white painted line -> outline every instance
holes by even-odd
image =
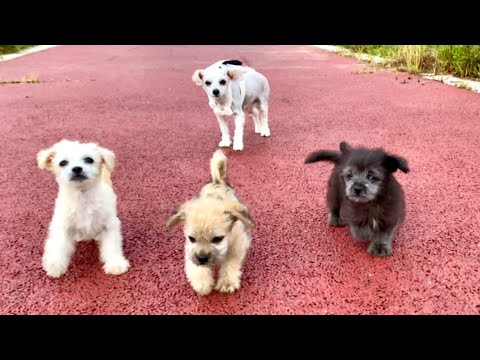
[[[6,61],[14,59],[23,56],[33,53],[41,51],[54,47],[58,46],[60,45],[39,45],[34,47],[28,48],[24,50],[17,53],[4,55],[0,55],[0,62],[2,61]]]
[[[470,89],[475,92],[480,93],[480,81],[465,79],[463,79],[448,75],[436,75],[425,73],[420,74],[420,76],[426,79],[443,82],[444,83],[451,86],[462,87],[466,86]],[[382,57],[365,54],[356,53],[348,49],[337,46],[329,45],[312,45],[315,47],[322,49],[326,51],[337,53],[341,55],[350,55],[359,60],[377,63],[378,64],[386,62]]]

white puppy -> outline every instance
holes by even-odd
[[[221,60],[206,68],[197,70],[193,74],[192,79],[197,85],[202,86],[209,99],[209,104],[218,120],[222,136],[219,147],[229,147],[231,143],[229,128],[225,116],[235,115],[235,127],[233,145],[233,150],[243,150],[243,132],[245,120],[245,112],[250,113],[254,121],[255,131],[265,137],[271,136],[268,121],[268,105],[270,90],[267,78],[250,67],[244,66],[237,60]]]
[[[50,224],[48,237],[45,243],[42,264],[48,276],[59,277],[66,272],[75,249],[75,242],[94,239],[99,242],[100,256],[105,273],[118,275],[127,271],[130,266],[129,262],[123,255],[122,245],[121,224],[116,212],[116,196],[112,188],[111,175],[114,167],[115,159],[114,153],[93,143],[84,143],[62,140],[50,148],[40,151],[37,155],[37,162],[40,169],[50,171],[55,174],[59,189],[52,220]]]

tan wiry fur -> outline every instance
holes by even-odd
[[[243,262],[252,241],[248,230],[255,225],[246,206],[241,203],[233,190],[226,181],[226,169],[227,159],[221,150],[217,150],[211,160],[211,169],[212,181],[203,187],[196,198],[192,199],[181,205],[177,211],[167,222],[168,228],[180,223],[184,223],[185,247],[185,269],[187,278],[193,289],[200,295],[208,295],[214,288],[221,292],[233,292],[239,289]],[[220,266],[219,276],[215,285],[213,268]],[[209,258],[204,264],[200,264],[199,257]],[[216,243],[213,239],[224,238]]]

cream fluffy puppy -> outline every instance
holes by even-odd
[[[123,253],[122,244],[121,224],[116,212],[116,196],[113,190],[111,176],[115,163],[115,157],[114,153],[93,143],[82,143],[75,141],[62,140],[48,149],[42,150],[37,154],[37,162],[40,169],[50,171],[55,175],[59,188],[54,211],[44,249],[42,260],[43,268],[48,276],[56,278],[66,273],[77,242],[94,239],[99,243],[100,257],[105,273],[116,275],[124,273],[129,269],[130,265]]]
[[[187,279],[195,291],[201,295],[208,295],[214,288],[221,292],[233,292],[239,289],[243,262],[251,243],[249,231],[254,225],[246,206],[241,203],[226,178],[227,159],[221,150],[217,150],[211,159],[211,172],[212,180],[202,188],[198,196],[181,205],[177,211],[167,222],[167,227],[172,227],[180,222],[184,223],[185,247],[185,268]],[[214,270],[217,265],[220,269],[218,280],[215,287]]]

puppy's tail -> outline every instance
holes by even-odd
[[[313,163],[321,161],[326,161],[331,162],[337,164],[340,162],[341,158],[341,153],[336,151],[322,150],[314,152],[313,152],[308,155],[304,162],[306,164]]]
[[[225,155],[219,148],[213,155],[210,161],[210,165],[212,180],[215,183],[225,183],[226,181],[227,159]]]

